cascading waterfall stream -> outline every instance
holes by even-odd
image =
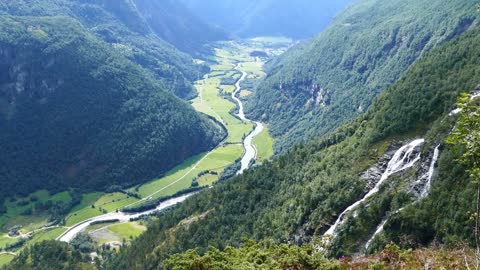
[[[335,232],[337,228],[345,222],[345,215],[353,210],[368,199],[374,195],[379,192],[380,188],[385,181],[392,175],[409,168],[415,165],[416,162],[420,160],[420,153],[414,155],[416,149],[426,141],[423,139],[417,139],[403,146],[398,150],[394,154],[380,180],[373,189],[368,192],[364,197],[350,206],[340,214],[335,223],[327,231],[323,236],[336,236]]]
[[[434,152],[430,166],[426,176],[422,177],[427,179],[427,181],[423,190],[420,196],[420,199],[427,197],[429,193],[431,188],[431,184],[435,170],[435,166],[438,160],[440,153],[440,145],[439,145],[435,148]],[[384,227],[388,220],[388,218],[382,221],[382,222],[377,228],[375,232],[372,236],[367,242],[365,246],[365,250],[368,251],[368,249],[375,238],[378,235],[384,231]],[[394,215],[402,211],[405,207],[403,207],[394,212],[393,216]],[[414,203],[418,202],[418,200],[415,202]]]
[[[440,153],[440,145],[439,145],[435,148],[434,152],[427,176],[427,181],[425,185],[425,187],[421,194],[420,198],[423,198],[427,197],[431,189],[431,184],[435,170],[435,166],[438,160]]]

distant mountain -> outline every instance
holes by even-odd
[[[241,37],[272,36],[284,36],[297,39],[302,39],[310,37],[322,31],[331,21],[338,11],[354,0],[323,0],[319,1],[303,0],[245,0],[241,1],[227,0],[182,0],[188,8],[198,16],[203,19]]]
[[[376,96],[397,81],[400,77],[417,59],[428,51],[460,34],[478,23],[473,1],[456,0],[448,1],[414,0],[364,0],[355,3],[338,15],[332,24],[323,32],[313,39],[297,46],[268,65],[268,78],[262,82],[246,107],[248,114],[254,119],[259,119],[270,123],[270,130],[277,139],[276,151],[284,151],[297,142],[321,135],[333,130],[343,123],[366,111]]]
[[[178,0],[134,0],[135,5],[141,15],[149,26],[152,31],[160,37],[182,50],[194,54],[200,52],[205,51],[204,46],[213,41],[229,39],[225,31],[210,25],[195,15]]]
[[[0,21],[0,145],[2,150],[0,154],[0,202],[8,195],[25,194],[41,189],[57,191],[72,187],[82,190],[105,190],[114,186],[121,187],[147,181],[165,172],[192,155],[211,149],[226,135],[223,129],[212,120],[194,111],[188,103],[176,97],[166,89],[164,84],[156,79],[160,74],[140,66],[132,60],[143,61],[136,53],[136,48],[118,42],[106,43],[77,20],[64,16],[14,16],[2,15]],[[175,55],[168,55],[174,47],[164,47],[171,49],[161,52],[166,54],[164,59],[175,59]],[[130,40],[132,33],[127,32],[125,40]],[[186,55],[178,54],[186,59]]]

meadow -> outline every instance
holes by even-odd
[[[214,118],[225,126],[228,132],[228,137],[218,147],[207,153],[203,153],[189,158],[160,177],[149,182],[127,189],[126,192],[138,194],[142,199],[154,199],[165,196],[169,196],[192,186],[194,180],[201,186],[211,186],[216,183],[224,170],[242,157],[244,151],[243,146],[243,139],[255,128],[251,122],[244,122],[235,116],[237,106],[230,97],[235,88],[234,83],[240,78],[241,74],[235,67],[239,62],[242,71],[248,72],[247,78],[251,80],[259,79],[266,75],[263,70],[263,63],[260,59],[249,56],[251,52],[262,48],[264,41],[253,41],[248,43],[224,42],[217,44],[216,56],[210,59],[209,65],[212,71],[194,84],[199,95],[189,102],[198,111]],[[41,190],[22,198],[12,198],[5,203],[8,212],[0,217],[0,227],[4,233],[10,228],[17,225],[23,226],[21,232],[25,234],[48,224],[48,214],[43,212],[30,214],[36,203],[45,203],[49,201],[67,204],[72,200],[70,192],[63,192],[56,194],[51,194],[47,191]],[[95,192],[82,195],[80,202],[71,209],[64,219],[66,227],[82,222],[90,218],[143,202],[122,192],[107,193]],[[273,155],[273,139],[266,129],[253,140],[258,152],[258,161],[268,160]],[[138,236],[144,229],[141,225],[130,223],[108,225],[109,233],[121,239]],[[23,247],[48,239],[54,239],[67,229],[60,227],[54,229],[35,232]],[[10,238],[5,234],[0,236],[0,248],[16,243],[18,239]],[[249,88],[241,91],[240,96],[243,100],[248,98],[254,90]],[[11,255],[0,255],[0,263],[11,260]],[[12,251],[18,252],[21,248]]]

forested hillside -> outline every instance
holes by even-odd
[[[226,38],[225,34],[199,20],[177,1],[167,0],[83,0],[79,1],[53,0],[37,0],[31,1],[20,0],[16,1],[0,1],[0,14],[19,16],[67,16],[78,20],[86,28],[106,42],[122,48],[125,55],[131,60],[141,65],[153,73],[156,79],[162,82],[164,88],[183,98],[191,98],[197,95],[190,82],[197,79],[204,73],[206,67],[195,65],[191,56],[179,50],[175,46],[191,54],[197,54],[205,51],[204,44],[213,41]]]
[[[229,0],[182,0],[194,13],[203,19],[241,37],[272,36],[283,36],[298,39],[309,38],[323,30],[331,21],[333,16],[353,0],[324,0],[320,1],[298,0],[294,1],[286,0],[245,0],[241,1]]]
[[[227,39],[228,35],[225,31],[214,27],[206,23],[207,21],[202,20],[195,15],[178,0],[134,0],[136,7],[154,33],[163,39],[174,45],[181,50],[194,54],[198,54],[200,52],[204,52],[208,53],[208,51],[204,46],[214,41]]]
[[[268,66],[268,77],[260,85],[246,108],[252,118],[270,123],[270,131],[277,139],[277,151],[284,151],[297,142],[321,135],[333,130],[343,123],[366,111],[374,98],[400,78],[412,63],[426,52],[449,40],[477,24],[474,1],[455,0],[451,1],[405,0],[363,0],[353,4],[340,14],[328,28],[315,38],[292,49]]]
[[[92,34],[77,21],[66,17],[22,17],[0,16],[0,149],[0,176],[0,202],[5,196],[24,195],[39,189],[58,191],[73,187],[82,190],[104,190],[114,186],[121,187],[149,180],[163,173],[188,157],[212,148],[226,135],[219,124],[195,112],[191,106],[168,92],[154,77],[152,73],[129,60],[128,53],[122,45],[105,43]]]
[[[332,244],[331,254],[335,256],[349,255],[363,250],[363,246],[384,218],[392,214],[394,218],[386,226],[386,239],[408,239],[409,241],[396,241],[405,246],[427,245],[433,241],[444,244],[474,241],[469,213],[475,210],[474,196],[475,190],[461,165],[457,162],[450,146],[443,143],[445,137],[452,129],[456,117],[448,115],[456,106],[455,102],[460,93],[473,91],[479,83],[480,63],[480,31],[477,27],[423,55],[400,80],[377,99],[366,113],[332,133],[295,147],[272,162],[229,180],[188,200],[181,206],[161,215],[160,219],[150,226],[147,232],[107,263],[106,269],[157,269],[169,255],[195,248],[204,253],[209,245],[224,249],[227,245],[240,246],[244,239],[272,239],[277,242],[289,241],[299,243],[311,241],[314,236],[321,237],[343,210],[364,195],[369,184],[363,175],[384,159],[405,142],[421,136],[427,140],[420,151],[420,161],[408,171],[396,175],[381,187],[379,193],[360,205],[355,217],[349,216],[345,224],[341,226]],[[442,144],[440,158],[432,186],[431,194],[425,201],[413,187],[425,188],[420,177],[431,162],[434,147]],[[177,262],[187,261],[196,256],[191,253],[176,258]],[[396,219],[395,212],[406,206],[405,210]],[[240,251],[228,250],[231,259]]]

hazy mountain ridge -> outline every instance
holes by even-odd
[[[295,1],[281,0],[249,0],[243,1],[221,0],[182,0],[195,14],[205,20],[241,37],[272,36],[284,36],[297,39],[303,39],[308,38],[321,31],[329,24],[333,16],[353,0],[341,0],[311,1],[299,0]]]

